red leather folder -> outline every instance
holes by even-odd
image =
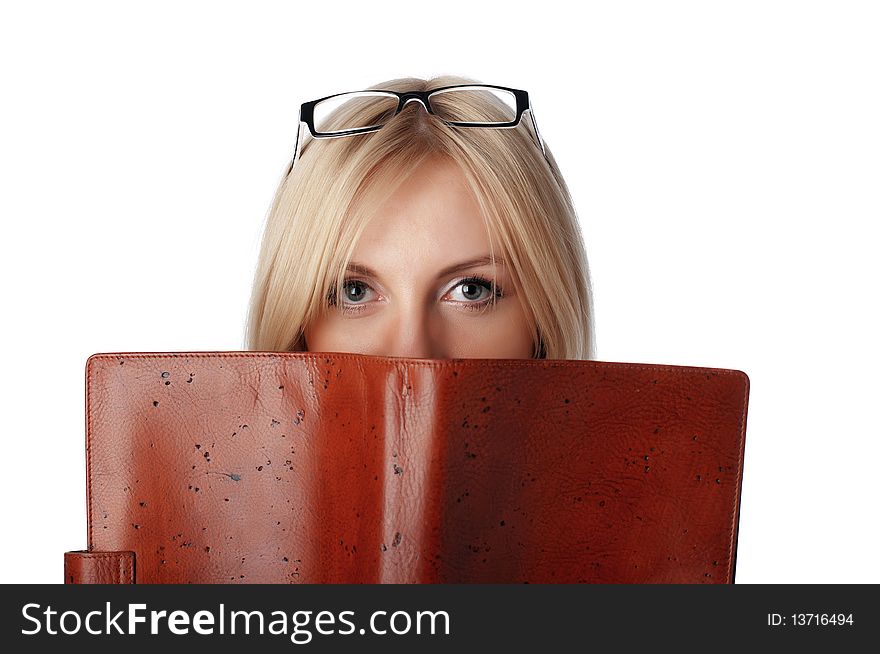
[[[342,353],[294,352],[95,353],[86,364],[86,435],[88,551],[65,552],[65,583],[732,583],[734,579],[749,381],[739,370],[666,365],[574,360],[411,359]]]

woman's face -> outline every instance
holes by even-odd
[[[367,225],[354,252],[338,304],[323,317],[306,326],[305,339],[309,352],[349,352],[382,356],[425,358],[530,358],[533,354],[533,340],[507,266],[496,257],[496,267],[491,266],[488,236],[477,205],[456,165],[449,159],[434,157],[427,159],[389,199]],[[494,307],[489,303],[495,291],[500,294]]]

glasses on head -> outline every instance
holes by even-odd
[[[383,90],[369,90],[336,94],[301,104],[294,155],[285,176],[289,175],[298,159],[302,134],[301,124],[305,123],[312,137],[318,139],[346,137],[378,131],[411,101],[420,102],[427,112],[448,125],[467,128],[516,128],[527,110],[534,132],[535,140],[546,160],[546,150],[535,120],[527,91],[498,86],[479,84],[463,84],[443,87],[427,91],[400,92]]]

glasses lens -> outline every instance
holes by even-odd
[[[317,133],[333,133],[362,128],[380,126],[389,120],[396,112],[398,101],[397,96],[376,92],[365,91],[340,94],[319,102],[314,108],[314,123]]]
[[[435,92],[430,97],[431,106],[435,114],[443,120],[455,122],[463,122],[483,124],[508,123],[516,119],[517,107],[516,97],[513,93],[499,89],[480,87],[459,87]]]

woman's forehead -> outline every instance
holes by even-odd
[[[444,272],[452,265],[489,256],[490,243],[480,208],[456,163],[434,157],[424,161],[376,211],[364,228],[351,257],[354,266],[380,273],[381,269],[414,268],[435,273]]]

